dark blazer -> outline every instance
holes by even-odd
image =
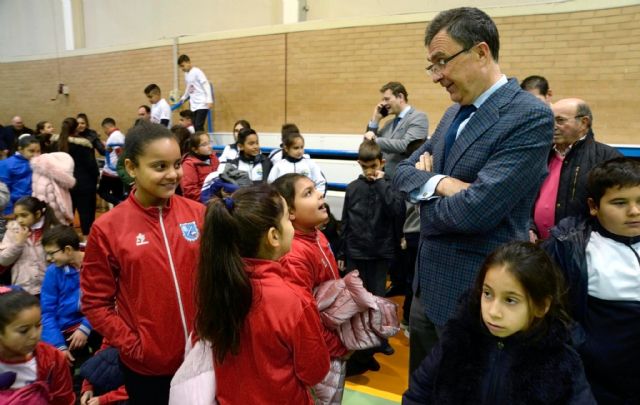
[[[446,111],[432,138],[406,160],[398,165],[393,183],[396,188],[407,194],[423,185],[436,174],[444,174],[471,184],[468,189],[446,198],[438,197],[420,202],[421,216],[421,237],[417,262],[418,291],[426,309],[426,316],[440,327],[452,316],[459,296],[470,287],[485,257],[498,246],[513,240],[528,240],[529,216],[541,183],[547,172],[546,158],[551,147],[554,124],[552,111],[544,104],[520,88],[516,79],[511,79],[490,96],[471,118],[459,135],[450,152],[446,165],[443,159],[444,147],[444,136],[460,107],[457,103]],[[420,171],[414,167],[420,155],[427,151],[433,154],[434,172]]]
[[[367,130],[373,131],[376,135],[376,142],[380,147],[383,153],[383,157],[386,161],[384,172],[390,177],[394,176],[397,164],[402,160],[408,157],[406,153],[407,147],[412,141],[419,139],[426,139],[428,135],[428,120],[426,114],[411,107],[405,117],[399,121],[395,129],[393,129],[393,119],[389,119],[382,128],[372,128],[368,127]]]

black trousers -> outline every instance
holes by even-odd
[[[103,199],[109,203],[113,204],[114,206],[120,203],[124,198],[124,187],[122,182],[120,178],[104,174],[101,177],[98,189],[98,195]]]
[[[387,274],[389,267],[389,259],[383,259],[366,260],[356,259],[351,259],[347,258],[347,273],[357,269],[365,287],[368,291],[377,296],[384,297],[385,295]]]
[[[128,403],[131,405],[164,405],[168,404],[169,400],[170,383],[173,376],[151,376],[139,374],[125,366],[121,361],[120,364],[124,379],[124,383],[129,397]]]
[[[209,112],[209,109],[200,109],[195,111],[194,112],[194,127],[195,131],[205,131],[204,126],[206,120]]]
[[[83,235],[88,235],[95,218],[96,206],[96,190],[72,190],[71,191],[72,202],[74,213],[76,209],[79,215],[80,223]]]

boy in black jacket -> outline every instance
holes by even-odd
[[[342,254],[338,257],[346,259],[347,272],[357,269],[366,289],[374,295],[384,297],[386,288],[386,282],[389,265],[395,254],[395,243],[394,224],[404,222],[405,204],[399,194],[392,189],[391,182],[382,170],[385,163],[379,146],[373,141],[365,140],[359,147],[358,162],[364,173],[346,187],[342,216]],[[347,374],[351,375],[366,371],[364,367],[353,366],[357,363],[375,371],[380,368],[370,352],[366,350],[353,356],[347,366]],[[387,341],[375,351],[390,355],[395,352]]]
[[[390,179],[386,177],[382,170],[385,163],[379,146],[374,141],[365,141],[359,146],[358,157],[358,162],[364,173],[347,186],[344,201],[342,218],[343,240],[343,253],[346,260],[347,272],[357,269],[366,289],[375,295],[384,297],[385,292],[387,272],[390,260],[394,257],[395,252],[393,226],[399,217],[404,216],[404,202],[397,193],[392,190]]]
[[[574,337],[583,360],[586,374],[598,403],[607,404],[640,404],[640,386],[637,379],[640,374],[640,162],[625,158],[616,158],[595,166],[591,171],[588,180],[589,203],[591,217],[588,221],[570,217],[563,220],[552,230],[550,238],[542,245],[563,270],[569,289],[569,307],[572,315],[579,325]]]

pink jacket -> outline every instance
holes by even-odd
[[[325,281],[315,289],[314,294],[322,322],[325,327],[338,332],[341,341],[348,350],[360,350],[380,346],[382,339],[395,335],[399,330],[399,325],[397,315],[397,305],[389,300],[375,296],[365,289],[357,271],[352,271],[341,279]],[[331,368],[321,383],[314,386],[316,397],[316,404],[340,404],[343,392],[345,373],[345,360],[334,358],[331,362]]]
[[[76,181],[73,175],[74,167],[74,162],[72,158],[68,153],[62,152],[54,152],[44,154],[33,158],[30,162],[33,173],[32,180],[32,195],[46,202],[51,208],[60,222],[68,225],[72,224],[74,219],[72,207],[71,196],[69,190],[75,185]]]
[[[17,232],[21,227],[16,221],[10,221],[7,225],[7,230],[0,246],[0,266],[6,268],[11,267],[11,283],[20,286],[29,293],[35,295],[40,294],[41,287],[44,277],[46,267],[45,254],[41,242],[42,229],[32,229],[31,234],[24,243],[17,243],[15,236]]]

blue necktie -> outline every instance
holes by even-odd
[[[401,119],[401,117],[397,116],[399,117],[395,117],[392,124],[392,130],[396,130],[394,129],[398,126],[397,125]]]
[[[477,109],[473,104],[467,105],[461,107],[455,117],[453,121],[447,131],[445,137],[445,141],[444,160],[446,160],[451,149],[455,141],[459,126],[464,121]]]

